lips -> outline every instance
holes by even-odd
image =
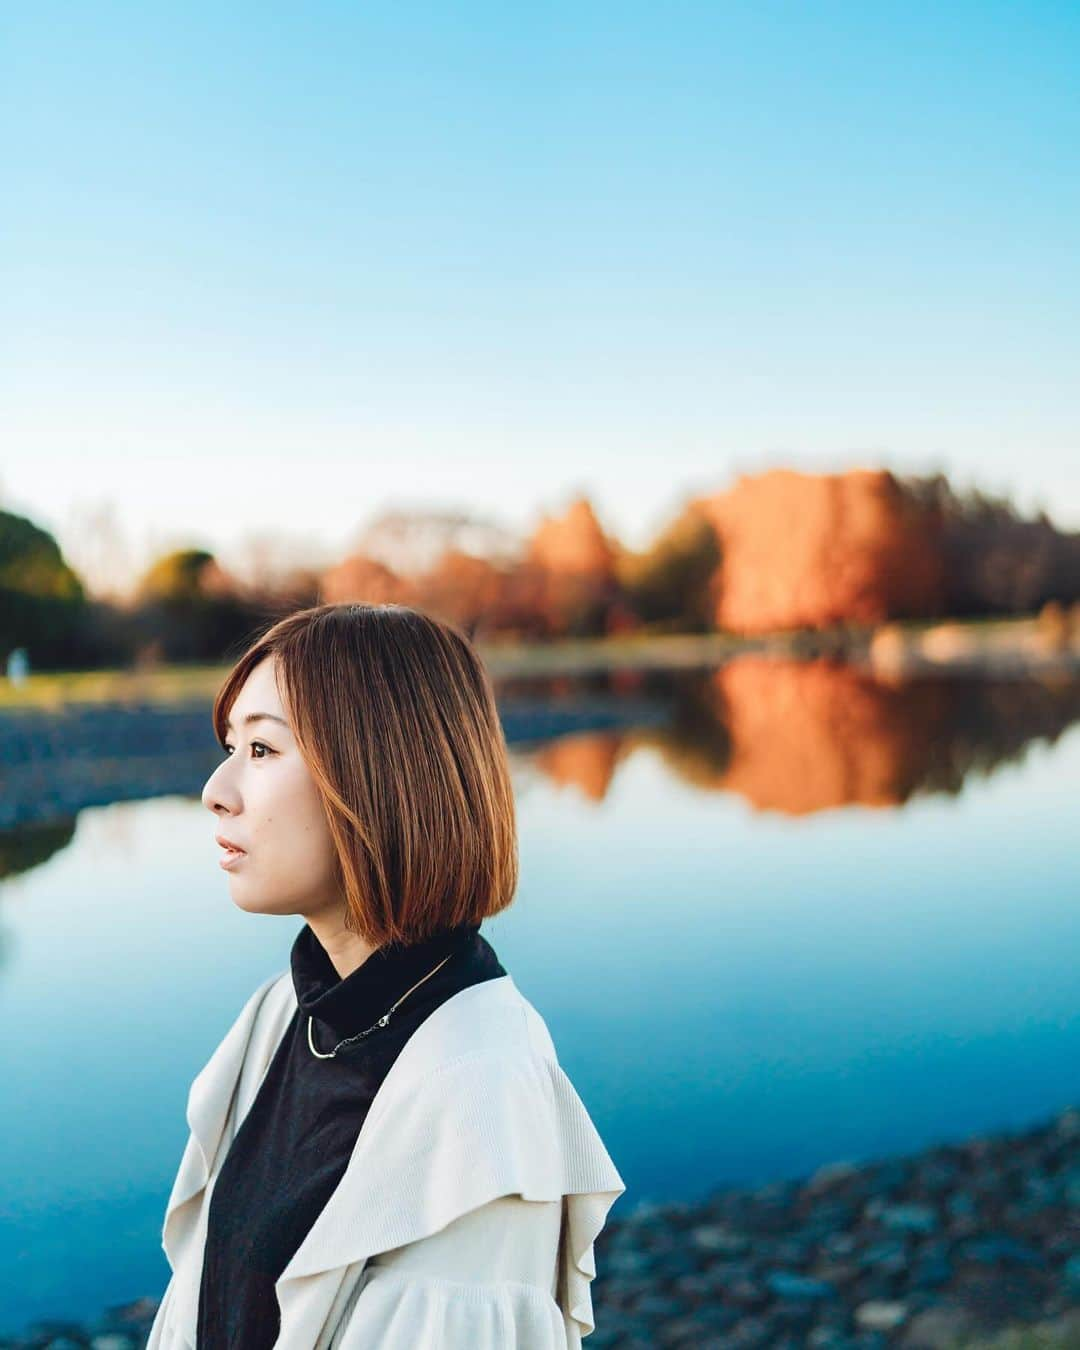
[[[219,859],[219,865],[222,869],[231,870],[240,866],[246,856],[246,851],[240,848],[222,836],[217,836],[216,839],[223,851]]]

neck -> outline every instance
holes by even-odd
[[[307,918],[307,922],[326,953],[340,978],[344,979],[363,964],[378,948],[370,945],[345,927],[343,912],[335,915],[323,915]]]

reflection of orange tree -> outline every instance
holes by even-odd
[[[665,726],[633,729],[618,735],[566,738],[547,747],[538,758],[539,767],[558,781],[575,781],[595,799],[605,793],[618,765],[639,747],[655,747],[676,776],[704,790],[735,791],[758,809],[801,815],[851,804],[893,808],[924,792],[960,793],[966,779],[1020,758],[1034,739],[1053,741],[1080,716],[1080,682],[1047,683],[1031,680],[992,681],[939,679],[889,685],[851,666],[827,660],[800,663],[748,654],[705,676],[682,676],[674,683],[671,721]]]
[[[851,803],[877,807],[901,804],[931,777],[952,789],[959,783],[943,783],[938,748],[949,735],[949,698],[942,684],[893,689],[852,668],[822,660],[800,664],[757,657],[733,661],[715,673],[714,686],[732,742],[732,754],[724,784],[761,809],[774,809],[797,815]]]
[[[922,792],[959,793],[968,775],[988,772],[1021,756],[1033,738],[1054,739],[1080,715],[1080,681],[1053,687],[1037,681],[919,680],[893,686],[845,664],[824,660],[800,663],[747,655],[729,663],[712,675],[716,718],[726,726],[731,745],[730,759],[719,787],[737,792],[757,807],[798,815],[842,805],[895,806]]]
[[[538,749],[532,757],[534,763],[548,779],[560,786],[575,785],[589,800],[600,801],[605,798],[615,775],[617,764],[626,751],[621,733],[604,731],[584,733],[562,736]]]

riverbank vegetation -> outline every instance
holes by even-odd
[[[740,478],[728,490],[688,499],[644,549],[630,549],[603,526],[591,502],[582,496],[520,537],[460,513],[387,514],[363,528],[337,559],[302,562],[265,543],[244,568],[196,545],[156,556],[124,591],[95,592],[48,532],[27,518],[0,509],[0,664],[35,671],[106,671],[225,665],[273,620],[300,607],[327,602],[403,603],[422,608],[457,625],[502,664],[527,669],[563,669],[595,657],[574,644],[603,642],[603,667],[622,661],[625,642],[649,641],[632,658],[662,661],[660,640],[679,639],[674,650],[738,650],[738,643],[857,647],[862,637],[885,626],[1028,617],[1056,610],[1066,617],[1080,601],[1080,534],[1059,530],[1043,513],[1026,519],[1007,502],[973,491],[958,493],[941,475],[917,480],[871,469],[822,476],[779,469]],[[548,644],[560,648],[549,660],[538,652]],[[83,540],[88,557],[104,545]]]

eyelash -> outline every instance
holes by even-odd
[[[261,742],[253,740],[250,744],[253,748],[257,746],[266,751],[266,755],[255,757],[260,759],[264,759],[275,753],[270,747]],[[223,748],[228,752],[234,748],[226,741]]]

